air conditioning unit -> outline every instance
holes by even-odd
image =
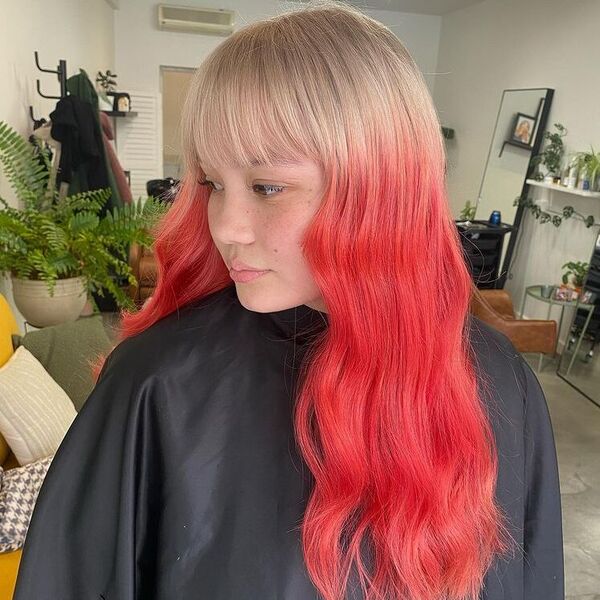
[[[186,7],[158,4],[158,25],[159,29],[172,31],[188,32],[217,35],[230,35],[234,30],[234,21],[235,11],[224,9]]]

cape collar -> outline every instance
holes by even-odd
[[[322,332],[329,324],[328,314],[309,307],[305,305],[298,305],[298,306],[279,311],[262,314],[272,328],[273,327],[279,336],[290,341],[295,341],[298,345],[312,340]],[[229,286],[227,292],[230,296],[232,301],[239,302],[235,286]]]
[[[326,329],[329,323],[328,314],[309,307],[304,304],[281,311],[267,313],[269,319],[283,336],[290,340],[294,340],[298,344],[302,344],[311,341]]]

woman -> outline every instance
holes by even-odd
[[[108,357],[96,386],[57,453],[41,491],[25,546],[15,599],[202,600],[415,599],[555,600],[563,597],[560,504],[555,449],[545,399],[533,372],[507,339],[468,314],[472,286],[446,199],[444,146],[438,119],[423,77],[401,42],[385,26],[350,8],[330,1],[248,25],[226,39],[198,69],[183,114],[186,177],[155,242],[159,281],[151,299],[139,313],[124,315],[122,341]]]

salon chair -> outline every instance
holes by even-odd
[[[141,307],[146,299],[153,294],[156,284],[157,265],[152,249],[146,248],[134,243],[130,245],[129,264],[139,285],[129,287],[129,295],[137,307]]]
[[[503,289],[478,289],[473,286],[473,292],[471,297],[470,312],[481,320],[493,327],[508,337],[518,352],[532,352],[551,355],[555,354],[557,338],[557,325],[555,320],[522,319],[516,319],[511,298],[507,291]]]

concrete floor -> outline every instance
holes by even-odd
[[[526,359],[534,370],[545,393],[551,417],[558,457],[563,517],[563,535],[564,543],[566,599],[571,600],[600,600],[600,409],[562,379],[556,375],[557,360],[544,359],[541,373],[537,371],[539,355],[525,355]],[[600,403],[600,388],[595,394]]]

